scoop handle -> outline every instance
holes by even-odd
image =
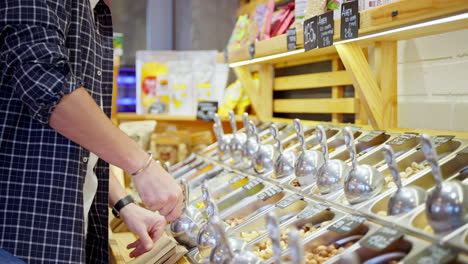
[[[328,162],[329,158],[327,141],[327,137],[326,136],[324,127],[321,125],[317,125],[316,130],[316,134],[321,146],[323,155],[326,162]]]
[[[401,179],[400,177],[398,167],[397,169],[396,158],[393,149],[390,145],[385,144],[383,148],[384,156],[385,160],[392,175],[394,181],[399,191],[402,187]]]
[[[229,119],[233,134],[236,134],[237,132],[237,126],[234,113],[231,109],[231,111],[229,111]]]
[[[294,228],[292,228],[289,233],[288,235],[289,239],[290,257],[291,263],[296,264],[304,264],[304,249],[302,245],[301,244],[301,238],[298,230]]]
[[[216,113],[216,115],[215,113],[213,119],[216,125],[222,128],[221,120],[220,119],[219,114]],[[222,131],[223,133],[224,135],[224,131]]]
[[[189,203],[190,197],[190,192],[188,184],[186,180],[185,179],[181,179],[183,180],[180,180],[180,184],[182,188],[182,190],[184,197],[184,207],[183,211],[186,212],[189,206],[190,202]]]
[[[256,127],[253,121],[249,121],[249,125],[250,129],[251,137],[255,137],[254,138],[257,144],[259,144],[260,140],[258,135]]]
[[[206,179],[202,184],[201,188],[203,201],[204,202],[207,213],[208,219],[209,220],[216,216],[216,217],[219,216],[219,211],[218,213],[217,207],[210,190],[207,183]]]
[[[432,143],[430,136],[424,133],[421,137],[421,141],[422,149],[426,158],[430,165],[432,170],[432,173],[436,182],[438,188],[439,187],[440,188],[442,184],[442,175],[439,164],[438,164],[436,151]]]
[[[278,153],[282,153],[283,149],[282,150],[282,145],[278,135],[279,133],[277,128],[273,123],[270,127],[271,133],[276,144],[277,149]]]
[[[281,256],[280,237],[280,233],[278,221],[276,216],[274,212],[269,212],[266,216],[266,220],[267,230],[272,243],[273,257],[275,263],[281,263]]]
[[[214,217],[213,222],[211,223],[213,228],[215,232],[216,237],[218,238],[218,242],[222,245],[228,250],[226,258],[229,261],[226,263],[231,263],[231,261],[234,257],[234,255],[227,236],[220,219],[218,217]]]
[[[295,130],[298,136],[299,135],[303,133],[303,131],[302,125],[300,119],[297,119],[297,118],[293,120],[293,125]]]
[[[353,168],[356,168],[357,166],[357,157],[356,150],[354,142],[353,134],[350,128],[349,127],[345,127],[344,129],[343,127],[343,134],[346,146],[351,158]]]
[[[242,114],[243,126],[244,127],[246,131],[245,132],[247,135],[248,131],[249,121],[249,117],[248,113],[245,112]]]

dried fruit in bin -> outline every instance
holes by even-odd
[[[265,239],[265,240],[256,244],[253,248],[254,253],[259,257],[265,260],[270,259],[273,255],[271,239]],[[316,225],[309,223],[305,224],[298,229],[302,238],[305,238],[315,232],[324,227],[328,225],[332,221],[325,221],[321,223]],[[281,232],[280,239],[280,245],[282,249],[287,249],[289,241],[288,234],[290,230],[287,228]]]
[[[225,222],[227,224],[232,228],[233,227],[235,227],[246,221],[246,218],[228,218],[230,219],[226,219]]]
[[[410,178],[413,175],[417,173],[422,170],[423,170],[429,166],[429,163],[425,161],[426,162],[424,162],[420,164],[416,162],[412,162],[411,165],[412,166],[407,167],[404,172],[400,172],[400,176],[402,180]],[[395,182],[394,184],[392,176],[387,176],[385,177],[386,187],[389,188],[396,187]]]

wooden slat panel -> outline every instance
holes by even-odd
[[[292,90],[303,89],[318,88],[323,87],[338,86],[351,85],[352,81],[350,74],[346,71],[337,71],[333,72],[328,72],[298,75],[282,77],[275,78],[274,89],[276,91]]]
[[[332,98],[336,99],[339,98],[343,98],[344,96],[344,88],[345,87],[336,85],[332,87]],[[332,60],[332,72],[336,72],[340,70],[343,70],[344,67],[340,62],[339,58],[336,58]],[[343,122],[343,114],[339,113],[333,113],[332,116],[332,122]]]
[[[355,113],[358,105],[357,101],[353,98],[344,98],[340,99],[277,99],[273,101],[274,107],[274,112],[285,113]]]
[[[365,107],[366,111],[369,116],[372,126],[376,129],[383,129],[383,116],[385,102],[376,79],[361,48],[354,42],[344,44],[336,45],[338,53],[343,62],[345,67],[352,77],[354,88]]]
[[[384,128],[398,127],[398,114],[397,100],[398,96],[397,91],[397,43],[396,41],[377,42],[374,50],[375,56],[374,54],[376,69],[376,78],[381,90],[385,103],[383,106],[384,111],[383,114],[383,124]]]

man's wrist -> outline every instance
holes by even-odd
[[[120,216],[120,212],[126,207],[131,206],[129,205],[136,203],[131,195],[127,195],[118,201],[112,208],[112,213],[113,213],[115,217],[119,218]]]

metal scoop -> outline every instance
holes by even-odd
[[[426,194],[425,190],[417,186],[410,186],[402,187],[402,185],[398,169],[396,163],[396,158],[393,150],[391,146],[385,145],[383,148],[384,156],[395,183],[397,187],[397,191],[391,196],[388,202],[387,209],[387,215],[396,215],[408,212],[412,210],[424,202],[426,198]]]
[[[438,164],[436,152],[429,136],[424,133],[421,138],[422,149],[431,167],[434,178],[436,182],[436,186],[428,194],[426,200],[426,216],[429,223],[436,233],[448,232],[457,228],[468,222],[468,202],[466,198],[468,194],[468,187],[457,180],[451,180],[443,183],[443,180],[440,168]]]
[[[260,143],[259,147],[254,157],[254,169],[256,173],[262,174],[270,171],[273,169],[274,157],[274,147],[271,145],[264,144]],[[273,123],[270,127],[270,133],[273,129],[274,125]]]
[[[301,153],[297,159],[295,165],[295,174],[301,186],[307,186],[315,182],[316,182],[317,175],[320,168],[324,162],[324,158],[322,153],[318,151],[314,150],[306,150],[305,145],[304,135],[302,125],[299,119],[294,119],[294,128],[297,134],[301,148]]]
[[[218,241],[217,234],[216,236],[216,231],[213,227],[213,222],[219,219],[218,216],[218,211],[216,206],[214,202],[208,189],[206,181],[201,186],[202,193],[202,197],[205,205],[207,216],[207,220],[206,224],[201,227],[197,239],[197,245],[199,253],[202,258],[208,258],[210,255],[212,250],[216,245]]]
[[[292,175],[294,172],[294,164],[295,156],[293,152],[288,151],[284,152],[283,149],[282,144],[279,137],[278,130],[276,126],[272,126],[272,135],[274,139],[276,145],[276,149],[278,157],[277,158],[274,162],[274,169],[276,178],[281,178]]]
[[[197,244],[197,238],[199,231],[199,225],[197,220],[201,218],[201,214],[197,214],[193,211],[189,209],[189,198],[190,196],[188,184],[185,180],[181,180],[181,182],[185,196],[185,205],[181,216],[170,224],[170,229],[173,236],[180,244],[185,246],[188,248],[194,248]]]
[[[301,238],[300,234],[298,230],[294,228],[292,228],[289,232],[288,236],[289,238],[289,252],[290,250],[289,257],[290,261],[287,263],[292,264],[303,264],[305,263],[304,258],[304,249],[301,243]]]
[[[349,152],[352,162],[352,168],[344,181],[344,193],[346,198],[350,204],[356,204],[367,200],[376,195],[381,191],[384,184],[385,183],[384,178],[380,172],[372,166],[368,165],[359,165],[357,162],[357,157],[354,143],[353,134],[350,128],[344,127],[343,132],[346,146]]]
[[[218,142],[218,153],[220,160],[224,160],[228,158],[230,154],[230,146],[229,146],[231,139],[231,135],[224,135],[224,133],[222,125],[218,114],[215,114],[214,117],[215,124],[213,126],[214,131],[216,138]]]
[[[248,129],[246,129],[247,137],[247,139],[243,146],[242,154],[244,163],[244,168],[247,169],[251,168],[253,165],[253,159],[259,147],[259,141],[260,143],[259,137],[257,133],[256,127],[253,121],[249,121],[248,125]]]
[[[252,252],[244,250],[237,252],[233,251],[232,246],[230,243],[225,231],[222,226],[220,221],[218,220],[213,223],[213,226],[219,238],[218,243],[212,251],[210,257],[210,263],[217,264],[256,264],[260,263],[260,259]]]
[[[245,134],[239,134],[238,135],[236,122],[234,113],[231,109],[231,111],[229,111],[229,119],[232,130],[232,138],[229,145],[230,145],[230,150],[231,156],[235,164],[239,164],[242,160],[242,149],[243,145],[245,142]]]
[[[324,158],[324,164],[320,169],[317,178],[317,187],[322,194],[327,194],[333,192],[342,188],[344,179],[349,173],[351,169],[344,161],[336,159],[329,160],[327,139],[324,127],[321,125],[316,126],[316,134],[319,141],[321,145],[322,151]]]
[[[273,257],[273,261],[276,263],[281,263],[281,250],[282,252],[280,245],[280,233],[279,224],[276,216],[274,212],[269,212],[266,216],[266,225],[269,237],[271,239],[272,245]]]

